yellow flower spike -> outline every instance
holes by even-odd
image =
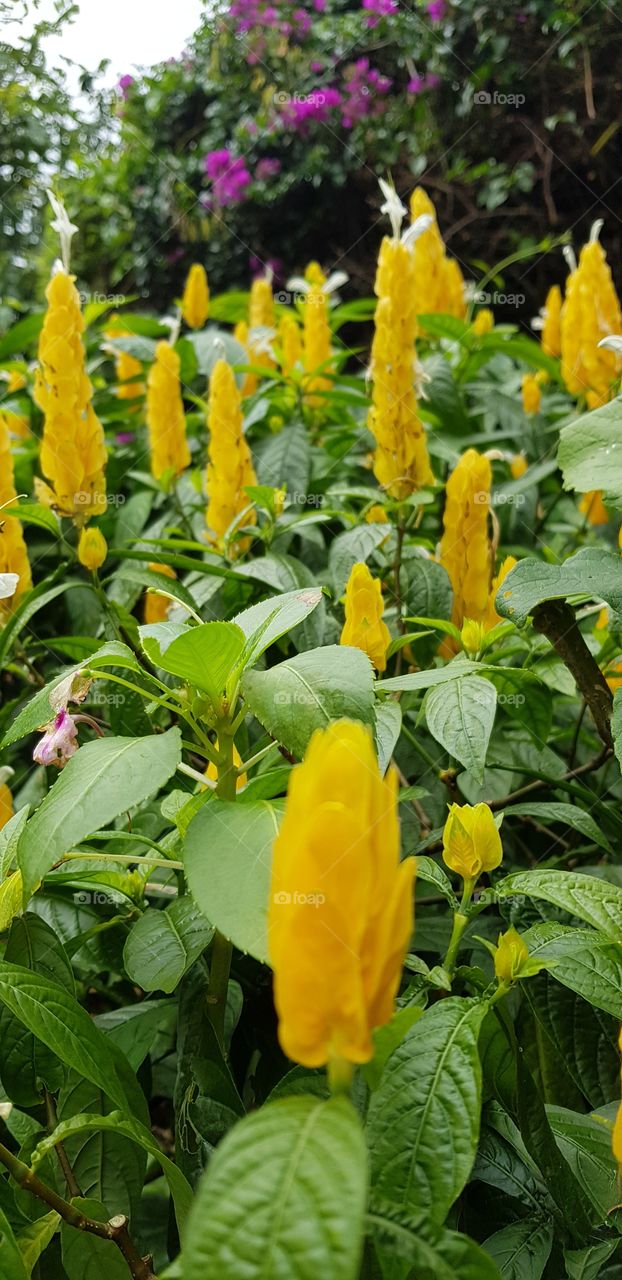
[[[159,341],[156,347],[155,357],[148,376],[147,405],[147,422],[151,455],[151,471],[155,479],[160,480],[167,472],[178,477],[190,463],[191,459],[186,436],[186,423],[180,385],[180,357],[167,341]]]
[[[302,344],[300,328],[293,316],[286,314],[281,317],[279,324],[279,335],[281,350],[281,368],[284,375],[289,375],[297,365],[301,364],[302,358]]]
[[[486,629],[482,623],[470,619],[466,619],[463,624],[460,635],[462,647],[465,653],[472,658],[477,658],[481,651],[485,639]]]
[[[495,598],[499,588],[509,573],[515,566],[517,562],[516,558],[510,555],[504,559],[497,574],[493,579],[489,594],[487,613],[484,622],[484,627],[485,631],[489,631],[500,622],[504,620],[497,612],[495,606]]]
[[[204,775],[210,780],[216,782],[218,779],[218,770],[216,764],[210,761]],[[248,783],[247,774],[243,773],[237,777],[236,784],[236,791],[240,790]],[[233,764],[236,769],[242,764],[242,759],[234,743],[233,748]],[[218,751],[218,742],[216,741],[214,745]]]
[[[372,576],[366,564],[357,562],[351,570],[346,589],[345,604],[345,622],[340,639],[340,644],[357,647],[367,654],[375,668],[381,673],[386,669],[386,652],[391,640],[390,632],[382,619],[384,604],[380,582]]]
[[[5,782],[0,782],[0,830],[4,827],[9,820],[14,816],[14,811],[12,794],[10,788]]]
[[[591,239],[581,250],[578,266],[568,278],[560,321],[561,345],[561,373],[567,388],[573,395],[586,397],[588,407],[593,408],[606,403],[613,393],[613,385],[622,371],[622,359],[617,352],[597,346],[602,338],[622,331],[622,317],[620,305],[604,250],[596,238]]]
[[[531,373],[526,373],[522,379],[521,388],[523,409],[526,415],[533,415],[539,412],[541,405],[541,389],[536,375]]]
[[[579,511],[586,517],[589,524],[593,526],[600,526],[609,523],[609,516],[603,501],[602,491],[589,491],[582,495],[579,505]]]
[[[541,344],[542,349],[545,354],[552,357],[559,357],[561,353],[561,343],[560,320],[562,305],[562,294],[558,285],[553,285],[548,291],[545,301],[542,317]]]
[[[166,621],[173,603],[165,597],[158,595],[153,592],[146,592],[144,596],[143,609],[144,624]],[[172,566],[155,562],[149,562],[147,568],[152,571],[157,572],[175,581],[178,576]]]
[[[271,279],[267,277],[256,277],[252,282],[249,301],[249,315],[248,322],[250,334],[249,350],[252,364],[267,369],[275,368],[274,362],[269,353],[259,348],[259,344],[253,345],[253,330],[273,330],[275,323],[274,303]]]
[[[394,498],[402,499],[424,486],[434,482],[423,424],[419,417],[414,380],[415,346],[417,319],[413,251],[399,240],[385,235],[380,248],[375,286],[378,302],[375,315],[375,328],[371,352],[370,373],[373,384],[372,403],[368,417],[368,426],[377,441],[373,466],[378,483]]]
[[[328,298],[324,289],[326,277],[317,263],[313,262],[308,265],[305,274],[305,278],[310,287],[304,300],[303,323],[303,363],[305,374],[305,392],[312,407],[324,404],[323,396],[317,393],[330,390],[332,383],[330,372],[330,361],[332,353]]]
[[[27,380],[25,375],[18,370],[12,370],[9,372],[6,389],[8,394],[12,394],[21,390],[27,386]]]
[[[513,456],[510,462],[510,470],[513,479],[519,479],[528,470],[528,460],[524,453],[521,452]]]
[[[307,1067],[318,1067],[328,1063],[333,1076],[340,1074],[341,1064],[367,1062],[373,1055],[372,1031],[390,1020],[413,925],[413,886],[415,859],[399,860],[399,830],[397,808],[397,775],[392,769],[384,779],[379,770],[370,733],[362,724],[342,719],[313,734],[302,763],[292,771],[283,823],[274,844],[268,922],[280,1043],[287,1057]]]
[[[482,308],[476,315],[472,325],[472,331],[478,336],[483,336],[489,332],[494,328],[494,313],[488,308]]]
[[[226,532],[238,516],[251,505],[244,489],[257,483],[249,448],[243,433],[241,399],[231,366],[224,359],[219,359],[214,366],[210,380],[208,407],[208,424],[210,435],[208,450],[207,482],[208,504],[206,519],[221,549]],[[248,546],[248,539],[241,539],[232,546],[232,554],[238,554]],[[252,507],[244,517],[245,524],[255,524],[256,512]]]
[[[519,978],[529,958],[529,952],[526,944],[514,927],[510,927],[505,933],[499,935],[498,944],[494,956],[495,973],[500,982],[510,985]]]
[[[114,350],[115,372],[117,381],[116,394],[119,399],[128,400],[133,400],[143,396],[145,392],[145,384],[136,380],[142,375],[143,369],[142,363],[129,353],[119,350]],[[105,330],[105,337],[109,339],[132,337],[130,331],[111,323],[119,318],[114,315],[110,317],[111,327]],[[139,407],[134,406],[134,412]]]
[[[491,809],[484,803],[459,805],[452,803],[443,833],[443,859],[448,867],[467,881],[473,882],[484,872],[488,872],[500,865],[503,855],[501,840]]]
[[[388,523],[388,516],[384,508],[379,504],[373,504],[368,510],[365,516],[366,523]]]
[[[98,528],[90,527],[82,530],[78,544],[78,561],[91,572],[98,570],[105,561],[107,556],[108,550],[106,539]]]
[[[191,266],[186,281],[182,298],[181,307],[182,315],[185,322],[192,330],[203,329],[209,313],[209,288],[207,274],[202,264],[196,263]]]
[[[613,1128],[612,1143],[613,1154],[618,1166],[619,1175],[622,1174],[622,1103],[617,1112]],[[618,1040],[618,1046],[621,1053],[622,1051],[622,1028]]]
[[[249,327],[247,321],[239,321],[234,328],[234,337],[238,341],[245,351],[248,363],[253,363],[253,357],[249,347]],[[241,393],[243,397],[253,394],[257,387],[257,376],[253,373],[245,373]]]
[[[433,220],[432,225],[418,238],[413,247],[416,308],[417,315],[441,313],[463,318],[466,312],[464,282],[460,268],[456,260],[447,258],[445,247],[438,225],[434,204],[423,188],[417,187],[412,194],[410,202],[411,218],[413,222],[422,215],[430,215]]]
[[[83,339],[84,321],[73,276],[60,269],[52,278],[46,290],[47,308],[38,348],[40,366],[35,376],[34,399],[45,416],[40,455],[41,470],[48,483],[35,481],[36,496],[44,504],[72,518],[79,528],[93,516],[102,514],[106,507],[105,470],[106,456],[103,428],[91,405],[93,389],[86,372]]]
[[[32,585],[30,564],[21,522],[17,516],[10,514],[11,506],[4,505],[13,503],[17,496],[14,485],[13,464],[7,415],[0,414],[0,573],[13,573],[18,575],[19,579],[16,592],[13,596],[0,601],[0,623],[4,621],[23,595]]]
[[[488,531],[488,518],[492,478],[490,460],[471,447],[463,454],[447,481],[445,510],[443,519],[444,530],[440,545],[440,562],[448,572],[454,592],[452,620],[459,629],[466,617],[478,621],[484,620],[488,607],[492,561],[492,552]]]

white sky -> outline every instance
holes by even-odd
[[[203,7],[201,0],[78,0],[80,13],[73,22],[67,25],[63,37],[47,41],[46,52],[51,64],[58,65],[62,54],[92,71],[103,57],[112,60],[103,83],[115,84],[121,74],[132,73],[137,66],[148,65],[179,55],[198,24]],[[48,19],[56,16],[53,0],[41,0],[39,7],[29,4],[29,19],[21,27],[32,25],[38,16]],[[2,28],[2,38],[10,40],[12,34],[19,35],[20,26],[16,23]]]

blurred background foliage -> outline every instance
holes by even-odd
[[[434,198],[447,247],[471,277],[488,264],[570,229],[576,244],[583,241],[594,218],[605,217],[604,245],[614,266],[621,253],[615,188],[620,170],[619,69],[622,64],[622,24],[612,6],[581,0],[560,4],[537,0],[503,4],[490,0],[256,0],[210,0],[198,29],[181,57],[122,79],[114,91],[102,91],[92,70],[81,73],[79,95],[69,93],[63,73],[46,66],[40,45],[48,23],[13,47],[2,41],[1,21],[16,5],[0,2],[0,127],[2,136],[0,262],[3,296],[16,295],[26,305],[39,300],[51,253],[44,235],[44,189],[54,175],[79,230],[73,264],[80,280],[91,292],[143,294],[160,307],[170,303],[190,262],[204,261],[215,290],[247,285],[249,274],[271,263],[277,280],[314,257],[348,272],[353,294],[370,294],[380,231],[377,177],[391,172],[403,198],[420,181]],[[565,269],[560,253],[554,261],[536,255],[521,272],[530,315],[553,279],[563,280]],[[59,4],[59,23],[71,20],[72,4]]]

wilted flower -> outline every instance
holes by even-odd
[[[503,855],[501,840],[491,809],[484,803],[459,805],[452,803],[443,833],[443,858],[447,866],[467,881],[475,881],[482,872],[494,870],[501,863]]]
[[[78,749],[76,721],[63,707],[47,727],[44,735],[33,751],[33,758],[35,762],[45,766],[54,765],[61,769]]]
[[[412,930],[414,858],[399,862],[399,832],[397,812],[397,774],[381,776],[368,730],[361,724],[342,719],[314,733],[302,762],[291,775],[283,823],[274,844],[269,915],[269,940],[281,1045],[289,1058],[311,1068],[343,1060],[356,1064],[369,1060],[373,1053],[371,1033],[390,1019]]]
[[[380,582],[372,576],[366,564],[358,563],[352,567],[346,588],[345,607],[345,621],[340,640],[341,644],[357,647],[367,654],[375,668],[382,673],[386,667],[386,651],[391,639],[390,633],[382,618],[384,606]]]

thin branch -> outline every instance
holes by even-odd
[[[534,610],[533,621],[536,630],[547,637],[561,659],[571,672],[581,693],[589,707],[600,737],[607,748],[612,748],[611,719],[613,696],[604,676],[583,637],[577,623],[574,611],[566,601],[552,600],[538,605]]]

